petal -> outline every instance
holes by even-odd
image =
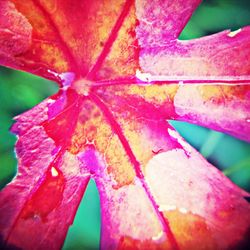
[[[198,83],[219,82],[223,83],[240,82],[249,82],[250,76],[250,27],[246,27],[234,32],[226,31],[213,35],[188,41],[178,41],[175,43],[162,47],[146,48],[142,49],[140,56],[140,65],[143,72],[150,74],[148,78],[151,81],[171,81],[177,82],[181,81],[193,83]]]

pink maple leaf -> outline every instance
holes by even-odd
[[[230,134],[243,140],[250,141],[249,111],[250,107],[250,26],[235,32],[226,31],[207,37],[182,42],[177,38],[201,0],[150,1],[144,0],[110,1],[30,0],[1,0],[0,5],[0,64],[25,71],[56,81],[60,87],[59,92],[27,112],[17,117],[11,131],[18,135],[16,150],[18,158],[18,176],[0,192],[0,232],[4,247],[14,247],[24,249],[59,249],[62,245],[69,227],[72,223],[78,206],[90,178],[95,180],[100,193],[102,220],[101,249],[237,249],[249,239],[250,207],[243,197],[249,195],[236,186],[184,141],[165,119],[173,119],[190,122]]]

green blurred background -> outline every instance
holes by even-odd
[[[52,94],[57,92],[58,89],[55,83],[42,79],[26,73],[15,71],[1,67],[0,70],[0,189],[12,179],[16,171],[16,162],[14,151],[15,136],[8,132],[8,130],[13,122],[12,118],[17,115],[31,108]],[[243,188],[250,191],[250,145],[244,142],[223,134],[190,124],[178,122],[170,122],[188,142],[201,152],[209,161],[220,169],[236,183]],[[226,29],[230,29],[235,30],[243,26],[250,24],[250,0],[207,0],[201,5],[193,16],[181,35],[181,39],[188,39],[195,38],[210,34]],[[100,234],[100,207],[98,193],[94,182],[92,180],[87,189],[78,211],[73,225],[70,229],[64,245],[64,250],[81,249],[98,249]]]

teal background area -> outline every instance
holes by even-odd
[[[55,83],[43,79],[26,73],[15,71],[1,67],[0,70],[0,189],[12,179],[16,171],[16,161],[14,151],[15,136],[11,134],[8,130],[13,122],[12,118],[17,115],[31,108],[50,95],[57,92],[58,89]],[[220,169],[236,183],[243,188],[250,191],[250,145],[244,142],[227,135],[194,125],[181,122],[172,121],[171,123],[189,143],[202,153],[209,161]],[[188,39],[195,38],[210,34],[226,29],[230,29],[235,30],[243,26],[250,24],[250,0],[244,0],[238,1],[234,0],[207,0],[201,5],[193,16],[181,35],[181,39]],[[66,250],[81,249],[85,250],[98,249],[100,234],[100,207],[98,193],[94,181],[91,181],[87,189],[78,211],[73,225],[69,230],[63,249]]]

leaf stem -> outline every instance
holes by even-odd
[[[211,130],[208,135],[200,150],[200,152],[205,158],[209,158],[210,156],[213,152],[220,141],[223,137],[224,135],[222,133],[216,132]]]
[[[222,172],[227,176],[229,176],[235,173],[244,169],[250,169],[250,157],[249,157],[245,159],[244,159],[241,161],[237,163],[236,164],[229,167]]]

